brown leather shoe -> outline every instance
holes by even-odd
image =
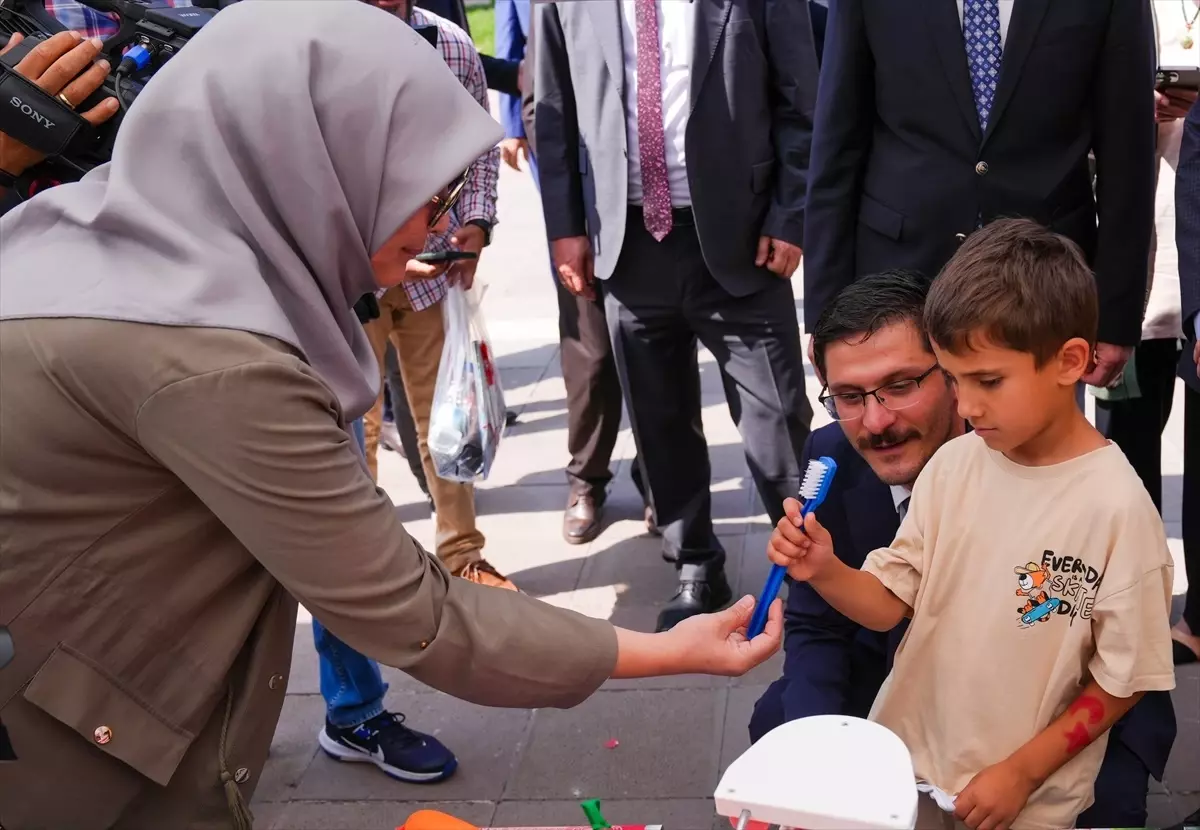
[[[465,566],[453,575],[466,580],[481,585],[515,591],[519,590],[511,580],[504,576],[486,560],[481,559]]]
[[[563,537],[567,543],[574,545],[585,544],[595,539],[602,531],[603,502],[590,493],[571,493],[563,520]]]

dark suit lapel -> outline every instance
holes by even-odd
[[[595,0],[584,4],[594,24],[594,34],[609,70],[611,76],[622,91],[625,87],[625,71],[620,0]]]
[[[985,143],[996,128],[1014,92],[1024,65],[1051,0],[1016,0],[1005,42],[996,94],[989,117],[988,129],[983,139]]]
[[[843,502],[849,528],[853,539],[855,558],[859,565],[871,551],[891,544],[899,527],[899,518],[888,486],[879,481],[867,467],[860,483],[845,492]]]
[[[731,8],[730,0],[689,0],[695,3],[695,35],[691,73],[690,95],[691,105],[694,108],[704,81],[708,73],[725,26],[728,20]]]
[[[925,8],[938,55],[957,103],[963,116],[976,139],[982,138],[978,115],[975,107],[962,26],[955,0],[918,0]]]

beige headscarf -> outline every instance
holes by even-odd
[[[0,220],[0,319],[85,317],[181,326],[229,328],[272,336],[296,347],[337,393],[348,418],[360,417],[375,401],[379,376],[371,349],[351,306],[375,287],[369,258],[415,211],[503,136],[501,130],[458,81],[435,50],[399,18],[355,0],[245,0],[222,11],[145,86],[121,126],[111,162],[75,182],[38,195]]]

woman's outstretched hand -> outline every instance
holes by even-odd
[[[755,597],[747,596],[723,611],[688,618],[666,633],[652,634],[616,629],[618,640],[618,660],[612,676],[616,679],[684,674],[706,674],[722,676],[739,676],[765,661],[777,651],[781,645],[783,626],[782,604],[778,599],[772,604],[764,632],[750,641],[745,634],[755,607]]]

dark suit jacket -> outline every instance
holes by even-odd
[[[1144,0],[1019,0],[1015,4],[987,133],[980,133],[956,0],[831,0],[812,154],[805,255],[805,323],[810,331],[829,300],[857,277],[889,268],[908,268],[935,275],[981,220],[1018,215],[1034,219],[1077,241],[1095,268],[1101,304],[1100,341],[1133,346],[1140,340],[1154,202],[1155,131],[1153,90],[1156,62],[1150,4]],[[1088,162],[1089,150],[1096,154],[1099,227]]]
[[[783,677],[775,682],[758,702],[750,727],[752,741],[784,722],[820,714],[846,714],[865,718],[887,673],[906,624],[889,633],[880,633],[861,627],[832,608],[809,584],[789,582],[785,619],[785,663]],[[899,527],[899,518],[889,487],[880,481],[847,439],[840,426],[833,423],[811,433],[804,449],[801,469],[818,456],[831,456],[839,467],[826,500],[817,512],[818,519],[832,534],[838,556],[851,567],[860,568],[869,552],[891,544]]]
[[[746,296],[778,283],[778,277],[754,264],[758,239],[763,234],[802,245],[809,155],[818,70],[808,3],[795,0],[691,0],[695,5],[694,57],[690,85],[691,105],[685,140],[692,206],[703,257],[714,278],[733,296]],[[587,235],[591,240],[597,278],[610,278],[623,245],[628,203],[628,154],[623,103],[626,87],[619,0],[566,1],[534,4],[537,157],[547,231],[550,240]]]
[[[907,625],[906,621],[888,633],[873,632],[858,625],[830,607],[809,584],[790,582],[785,614],[784,676],[771,685],[756,705],[749,728],[752,742],[786,721],[821,714],[844,714],[865,718],[890,667]],[[817,511],[818,518],[831,533],[839,559],[858,569],[872,550],[891,545],[900,522],[889,488],[878,479],[835,422],[812,432],[805,446],[800,468],[806,467],[809,460],[823,455],[833,457],[839,469],[824,504]],[[1112,728],[1111,740],[1123,742],[1156,778],[1160,781],[1177,731],[1173,704],[1169,692],[1150,692]]]
[[[1196,336],[1195,324],[1200,311],[1200,102],[1193,105],[1186,119],[1176,180],[1176,215],[1182,309],[1184,330],[1188,345],[1181,360],[1180,376],[1194,389],[1200,393],[1200,384],[1193,359]]]

